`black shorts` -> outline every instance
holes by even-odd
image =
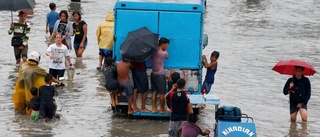
[[[50,37],[52,35],[53,31],[54,28],[50,28],[49,26]]]
[[[61,70],[54,69],[50,68],[49,70],[49,74],[51,74],[55,79],[59,80],[60,77],[64,77],[65,69]]]
[[[290,104],[290,114],[292,114],[299,111],[299,108],[297,108],[297,105],[294,105]],[[307,104],[304,104],[303,103],[302,108],[307,110]]]
[[[147,74],[148,73],[135,70],[132,70],[132,76],[134,84],[134,89],[137,89],[139,93],[146,93],[144,92],[148,91],[149,86],[148,85],[148,79]]]
[[[41,101],[40,110],[40,119],[42,119],[47,118],[52,119],[54,114],[54,106],[53,102],[51,103],[46,102],[42,103]]]
[[[164,74],[155,74],[151,73],[151,89],[152,91],[156,91],[160,94],[165,94],[166,92],[166,78]]]

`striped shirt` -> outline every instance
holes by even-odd
[[[10,36],[13,32],[13,35],[14,37],[19,36],[23,37],[24,43],[24,45],[27,45],[28,41],[29,38],[27,34],[30,34],[30,24],[28,23],[22,24],[18,23],[14,23],[14,27],[13,30],[9,30],[8,33]]]

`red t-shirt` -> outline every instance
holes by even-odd
[[[146,67],[145,62],[131,62],[132,66],[132,68],[130,69],[143,72],[146,71]]]

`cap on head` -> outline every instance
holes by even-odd
[[[20,16],[26,14],[26,12],[22,10],[20,12],[19,10],[18,16]]]
[[[39,64],[40,60],[40,54],[38,52],[34,51],[32,51],[28,56],[28,61],[31,61],[36,63]]]

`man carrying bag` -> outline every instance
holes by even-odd
[[[10,25],[10,29],[8,32],[8,33],[10,36],[13,32],[13,36],[11,40],[11,44],[14,48],[14,52],[16,61],[16,66],[18,67],[20,66],[21,58],[23,59],[23,63],[27,61],[28,45],[28,41],[29,37],[26,35],[30,33],[30,25],[24,21],[26,21],[27,14],[23,11],[20,11],[18,15],[19,17],[19,23],[13,23]]]

